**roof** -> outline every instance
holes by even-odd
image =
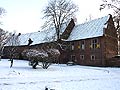
[[[56,30],[53,28],[51,28],[49,29],[37,32],[22,34],[20,35],[19,38],[20,45],[28,45],[28,42],[29,38],[33,41],[31,45],[39,44],[42,43],[56,41],[57,36],[56,35]],[[62,34],[67,26],[67,24],[64,24],[61,29],[60,32],[61,30],[60,34]]]
[[[85,23],[75,26],[70,35],[68,39],[66,40],[68,41],[77,40],[91,38],[96,37],[103,36],[104,33],[103,28],[105,28],[107,26],[107,22],[110,16],[111,15],[106,16],[101,18],[95,19],[91,21]]]
[[[107,24],[106,23],[108,20],[110,16],[109,14],[108,16],[107,16],[93,20],[82,24],[76,25],[73,29],[70,35],[67,40],[67,41],[78,40],[83,39],[96,37],[103,36],[104,32],[103,33],[103,28],[106,27]],[[55,29],[53,28],[46,30],[37,32],[22,34],[19,36],[20,45],[28,45],[28,43],[29,37],[33,42],[31,45],[39,44],[42,43],[55,41],[56,38],[55,34],[56,35]],[[64,31],[67,26],[68,25],[64,25],[61,31],[64,32]]]
[[[28,43],[29,37],[33,42],[31,45],[42,43],[54,41],[52,40],[56,38],[53,38],[55,33],[55,30],[53,29],[50,30],[48,30],[36,32],[23,34],[19,37],[20,45],[28,45]]]

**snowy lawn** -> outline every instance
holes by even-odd
[[[81,66],[78,65],[74,66],[68,66],[63,64],[59,65],[55,64],[51,65],[48,69],[42,69],[41,67],[37,67],[37,69],[32,69],[31,66],[28,65],[28,61],[25,61],[15,60],[12,68],[8,68],[10,67],[10,61],[9,61],[6,59],[2,60],[1,62],[0,60],[0,90],[45,90],[46,85],[49,89],[60,90],[120,90],[120,68],[107,68],[99,67]]]

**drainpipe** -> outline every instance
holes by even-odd
[[[117,35],[118,39],[118,55],[120,55],[120,23],[118,19],[117,22],[117,33],[118,37]]]

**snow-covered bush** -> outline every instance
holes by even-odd
[[[59,50],[55,49],[45,49],[47,50],[39,49],[41,50],[33,49],[27,49],[22,52],[23,57],[27,57],[30,61],[29,65],[33,66],[33,68],[37,68],[36,67],[39,63],[40,62],[43,64],[41,65],[43,69],[47,69],[53,62],[57,62],[58,58],[60,54]]]
[[[54,63],[59,63],[58,60],[59,54],[60,56],[60,51],[57,49],[53,48],[51,49],[47,49],[46,52],[48,53],[49,59],[53,59],[50,61],[56,62]]]
[[[29,57],[35,57],[44,58],[48,57],[48,54],[43,50],[39,50],[39,51],[34,49],[31,49],[27,50],[26,56]]]

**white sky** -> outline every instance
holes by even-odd
[[[47,5],[48,0],[0,0],[0,7],[1,7],[5,8],[7,12],[5,16],[2,18],[0,18],[0,22],[1,20],[3,23],[3,25],[0,25],[0,28],[4,28],[2,29],[7,30],[11,32],[15,31],[19,33],[19,32],[22,33],[26,33],[33,32],[41,30],[41,28],[40,28],[43,23],[41,12],[45,6],[46,5]],[[75,4],[79,6],[79,11],[78,11],[76,16],[77,20],[77,24],[82,23],[86,21],[86,17],[88,20],[91,15],[92,19],[104,16],[108,14],[110,12],[108,11],[103,10],[101,13],[99,10],[100,5],[102,2],[102,0],[72,0]]]

